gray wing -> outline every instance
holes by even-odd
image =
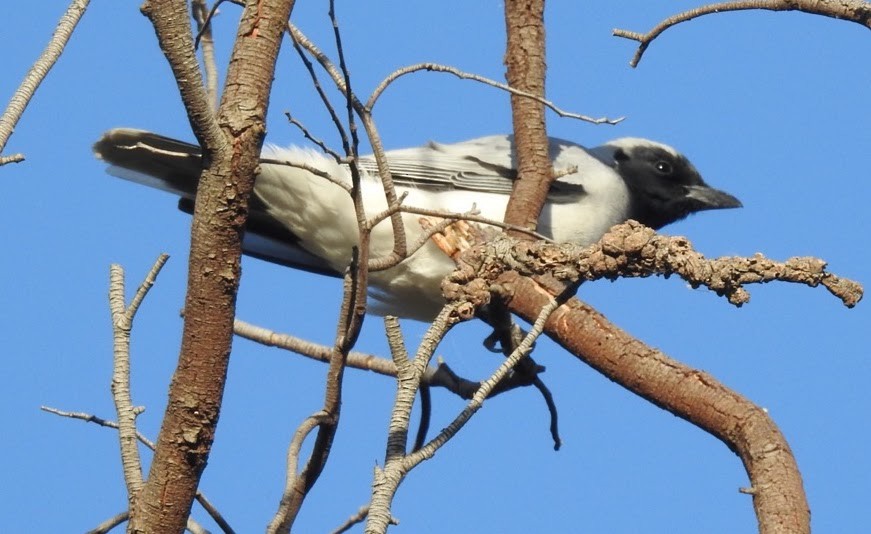
[[[485,137],[455,144],[444,144],[431,142],[421,147],[386,152],[389,167],[395,184],[399,186],[438,190],[467,190],[510,195],[517,176],[513,136],[502,135]],[[580,182],[561,179],[552,183],[550,197],[556,203],[576,201],[578,196],[585,192]],[[578,146],[566,141],[550,138],[551,160],[556,159],[566,146]],[[378,171],[374,157],[368,156],[360,159],[360,167],[371,175],[378,176]]]

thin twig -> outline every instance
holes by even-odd
[[[341,525],[334,530],[333,530],[331,534],[342,534],[348,531],[355,525],[360,523],[366,519],[370,507],[366,505],[360,507],[356,513],[351,516]]]
[[[395,250],[386,256],[370,260],[368,267],[371,272],[376,272],[392,268],[400,263],[412,255],[428,243],[432,237],[444,231],[462,217],[455,218],[446,218],[433,225],[424,226],[424,232],[420,234],[413,244],[407,247],[404,256],[400,256]]]
[[[260,158],[260,164],[268,164],[292,167],[302,169],[328,181],[340,187],[350,194],[352,191],[352,187],[347,183],[331,175],[331,174],[305,162],[298,162],[287,160],[282,160],[271,158]]]
[[[104,521],[91,530],[86,533],[89,534],[106,534],[119,525],[128,520],[129,516],[129,511],[124,511]]]
[[[130,334],[134,318],[142,302],[168,258],[168,254],[161,254],[157,259],[132,299],[130,305],[125,307],[125,284],[123,267],[114,263],[110,268],[110,284],[109,297],[113,328],[113,371],[111,388],[118,418],[118,429],[123,470],[129,498],[131,502],[143,486],[142,466],[137,445],[137,433],[135,421],[138,412],[133,406],[130,388]]]
[[[285,115],[289,122],[300,130],[303,136],[319,147],[323,152],[333,157],[338,162],[342,162],[345,158],[327,146],[325,142],[311,133],[302,123],[293,117],[289,112],[285,112]]]
[[[375,272],[392,268],[412,255],[425,245],[435,235],[441,233],[450,226],[459,221],[464,221],[480,223],[508,230],[512,230],[529,235],[534,238],[551,243],[555,243],[553,240],[532,230],[503,222],[479,216],[479,212],[474,205],[470,211],[463,213],[457,213],[448,211],[419,208],[402,204],[407,192],[404,192],[399,198],[397,204],[371,217],[367,223],[369,228],[373,228],[383,220],[395,213],[403,213],[421,215],[427,217],[436,217],[442,220],[435,222],[420,218],[419,222],[425,231],[407,248],[405,256],[400,256],[394,251],[388,255],[370,260],[369,265],[369,271]]]
[[[303,63],[311,79],[313,85],[339,134],[341,142],[347,154],[350,148],[350,141],[343,124],[323,88],[315,71],[312,63],[305,54],[306,49],[317,58],[322,57],[326,59],[326,56],[318,50],[292,23],[288,23],[287,27],[295,50]],[[338,161],[342,158],[333,150],[324,151],[333,156]],[[313,49],[318,51],[320,55],[313,53]],[[329,71],[325,65],[324,69]]]
[[[316,59],[333,80],[340,92],[344,94],[357,113],[366,131],[377,166],[379,175],[388,206],[394,206],[398,203],[398,199],[383,144],[370,112],[358,98],[351,92],[347,91],[346,83],[342,74],[335,66],[329,58],[296,27],[288,22],[288,30],[293,38],[295,44],[305,49]],[[400,257],[407,257],[406,232],[399,212],[391,214],[391,222],[394,239],[393,255]]]
[[[108,420],[95,415],[82,412],[70,412],[47,406],[41,406],[40,409],[46,412],[63,417],[81,420],[87,422],[96,424],[107,428],[118,429],[118,423],[114,421]],[[136,434],[137,440],[145,445],[152,450],[155,448],[154,443],[141,433],[137,431]],[[139,407],[137,412],[142,413],[143,409]]]
[[[398,69],[386,77],[375,89],[366,104],[366,108],[371,111],[377,100],[388,86],[398,78],[408,74],[421,71],[449,73],[461,79],[476,81],[513,94],[534,100],[544,105],[561,117],[576,119],[595,124],[605,124],[614,125],[624,120],[625,117],[610,119],[606,117],[595,118],[585,115],[563,110],[551,101],[530,93],[516,89],[506,84],[478,75],[466,72],[451,66],[428,62],[411,65]]]
[[[855,22],[871,29],[871,3],[860,0],[750,0],[746,1],[724,2],[711,4],[689,10],[669,17],[658,24],[646,34],[639,33],[621,29],[613,29],[613,36],[634,40],[640,43],[630,64],[633,68],[637,66],[648,47],[658,36],[671,27],[704,15],[733,11],[750,10],[791,11],[795,10],[818,15]]]
[[[2,166],[11,163],[19,163],[25,161],[25,156],[20,153],[17,153],[5,156],[0,156],[0,166]]]
[[[287,334],[280,333],[237,319],[234,324],[235,334],[260,344],[280,348],[323,363],[329,363],[333,347],[315,343]],[[420,382],[431,386],[443,388],[464,399],[470,399],[481,383],[458,376],[445,362],[440,361],[436,367],[426,367]],[[383,376],[396,377],[396,367],[392,361],[370,354],[352,351],[348,355],[345,366],[375,373]],[[501,383],[499,388],[493,392],[493,396],[521,387],[530,386],[529,381],[509,380]]]
[[[95,415],[82,412],[69,412],[46,406],[41,406],[40,409],[46,412],[63,417],[81,420],[87,422],[93,423],[107,428],[118,429],[118,423],[114,421],[108,420]],[[196,499],[221,529],[226,534],[235,534],[233,529],[215,506],[202,492],[198,490],[196,495]],[[155,444],[141,433],[137,431],[136,434],[138,440],[152,451],[155,449]],[[144,409],[139,407],[136,414],[141,413]]]
[[[407,456],[403,463],[406,472],[424,460],[432,457],[436,451],[455,435],[481,407],[492,391],[530,351],[534,342],[543,332],[545,323],[552,313],[561,303],[563,299],[552,299],[540,312],[531,329],[509,357],[505,359],[499,367],[488,379],[483,382],[465,409],[444,429],[432,440],[419,450]]]
[[[360,332],[365,317],[369,251],[367,234],[363,231],[366,219],[363,204],[360,173],[356,163],[359,144],[354,117],[354,98],[350,83],[350,76],[344,61],[340,34],[335,15],[335,3],[331,1],[329,10],[342,67],[342,81],[335,84],[344,88],[350,135],[350,141],[339,119],[318,82],[312,66],[299,47],[303,45],[292,32],[293,27],[288,21],[287,26],[294,39],[294,45],[304,62],[342,138],[343,147],[348,158],[351,177],[351,193],[360,235],[360,245],[354,248],[351,263],[344,276],[343,296],[333,349],[330,354],[323,408],[300,425],[289,448],[287,481],[280,505],[268,528],[268,532],[284,532],[289,530],[308,492],[317,480],[328,460],[331,447],[340,418],[343,375],[348,355]],[[313,447],[304,468],[297,474],[298,455],[303,439],[317,427],[317,433]]]
[[[202,43],[202,59],[206,80],[206,88],[213,111],[218,109],[218,76],[216,63],[214,42],[212,34],[212,19],[217,13],[217,9],[220,0],[209,10],[205,0],[193,0],[191,7],[193,18],[197,21],[198,31],[195,41],[195,49]]]
[[[46,48],[30,69],[15,92],[0,119],[0,154],[5,148],[7,143],[23,113],[36,91],[62,53],[68,41],[89,4],[89,0],[73,0],[60,20]],[[23,161],[25,157],[21,154],[14,154],[0,158],[0,166],[9,163]]]
[[[357,512],[351,516],[341,525],[330,534],[342,534],[350,530],[353,526],[362,522],[367,518],[369,510],[369,505],[366,505],[359,508]],[[392,525],[399,525],[399,520],[395,518],[391,518],[389,523]]]
[[[482,383],[467,406],[448,427],[444,429],[431,441],[419,449],[409,454],[404,453],[405,442],[412,402],[419,380],[438,344],[450,328],[457,311],[456,304],[445,306],[428,330],[418,349],[412,368],[413,372],[399,377],[397,394],[389,428],[387,453],[383,469],[376,469],[373,485],[372,496],[366,529],[366,533],[385,532],[390,516],[390,504],[399,485],[409,471],[424,460],[432,457],[439,448],[458,432],[479,409],[492,391],[530,350],[534,341],[542,332],[547,319],[563,300],[562,296],[552,300],[543,307],[531,330],[515,350],[489,378]]]
[[[323,426],[328,414],[323,410],[308,417],[298,426],[288,447],[285,486],[277,511],[267,528],[267,533],[271,534],[288,531],[298,509],[299,502],[295,499],[299,494],[298,486],[300,481],[298,474],[299,454],[306,437],[315,429]],[[303,470],[303,477],[309,468],[308,464]],[[305,492],[311,485],[301,490]]]
[[[244,2],[241,0],[217,0],[204,19],[202,26],[198,24],[199,31],[195,37],[194,44],[196,50],[199,46],[199,43],[202,38],[206,28],[211,25],[211,21],[218,12],[218,9],[221,4],[225,2],[231,3],[244,8]]]

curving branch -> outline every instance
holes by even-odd
[[[823,285],[847,306],[854,306],[862,297],[861,285],[825,271],[825,262],[811,258],[797,258],[778,263],[763,257],[707,259],[693,250],[686,238],[662,236],[632,220],[612,228],[599,243],[585,248],[514,241],[506,238],[470,249],[460,258],[460,267],[443,285],[443,290],[462,319],[490,301],[490,292],[495,290],[512,311],[531,322],[551,297],[591,280],[624,276],[678,275],[696,287],[705,286],[739,306],[748,300],[744,285],[778,280],[814,286]],[[574,298],[554,312],[545,326],[547,335],[590,366],[637,395],[714,435],[739,455],[751,480],[754,505],[761,533],[810,532],[810,515],[798,467],[786,441],[766,411],[723,385],[713,377],[674,360],[627,334],[590,307]]]
[[[366,107],[371,111],[378,99],[388,86],[402,76],[417,72],[436,72],[452,74],[458,78],[466,80],[472,80],[507,92],[511,94],[530,99],[545,106],[561,117],[575,119],[595,124],[604,124],[615,125],[623,121],[624,117],[613,119],[606,117],[595,117],[567,111],[559,107],[553,102],[535,94],[517,89],[509,85],[475,74],[466,72],[450,66],[429,62],[424,62],[403,67],[393,72],[380,82],[366,103]]]
[[[613,29],[612,35],[640,42],[633,59],[629,62],[631,67],[636,67],[647,48],[658,36],[668,29],[676,25],[705,15],[730,11],[753,10],[788,11],[799,11],[854,22],[871,29],[871,3],[863,0],[744,0],[740,1],[714,3],[680,13],[665,19],[648,32],[644,34],[621,29]]]

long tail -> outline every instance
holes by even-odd
[[[201,147],[142,130],[119,128],[107,132],[92,146],[96,156],[110,164],[107,172],[114,176],[137,183],[166,191],[179,196],[179,209],[192,214],[201,168]],[[253,257],[307,271],[330,276],[341,276],[342,273],[333,268],[323,259],[310,253],[301,246],[297,237],[285,224],[268,213],[256,194],[250,200],[248,221],[243,247],[244,252]]]
[[[110,164],[108,171],[111,175],[138,183],[170,192],[190,200],[195,197],[196,189],[201,170],[201,150],[198,146],[180,141],[142,130],[119,128],[107,132],[92,146],[96,156]]]

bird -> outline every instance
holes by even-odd
[[[549,138],[549,152],[556,178],[552,184],[536,230],[552,240],[585,246],[597,242],[612,226],[633,219],[656,230],[700,211],[742,207],[740,200],[730,194],[707,185],[689,159],[670,146],[643,138],[623,137],[590,149],[560,138]],[[348,165],[311,148],[293,146],[286,148],[266,144],[263,149],[249,209],[242,252],[256,258],[323,275],[342,276],[351,261],[353,247],[358,245],[359,231],[350,193],[351,175]],[[397,193],[404,196],[403,205],[462,214],[475,208],[481,217],[501,221],[517,174],[513,135],[493,135],[450,144],[431,142],[419,147],[386,151],[386,157]],[[201,148],[196,145],[137,129],[119,128],[107,131],[92,147],[96,156],[109,164],[108,174],[178,195],[180,209],[191,214],[201,169]],[[369,313],[432,321],[444,304],[440,282],[455,269],[455,263],[431,240],[409,257],[390,269],[370,273]],[[387,204],[374,156],[364,156],[357,159],[361,175],[361,195],[368,216],[384,211]],[[370,258],[385,256],[393,250],[393,231],[389,219],[374,227],[370,241]],[[424,232],[418,216],[405,213],[402,217],[409,244]]]

